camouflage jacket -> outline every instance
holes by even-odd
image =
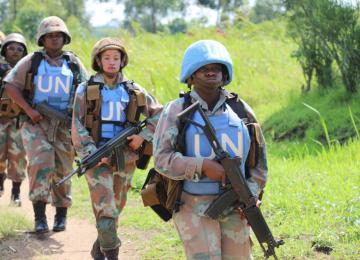
[[[72,124],[72,139],[74,147],[78,155],[81,159],[88,154],[96,150],[96,145],[93,139],[84,125],[84,121],[86,114],[86,101],[85,94],[87,83],[83,82],[77,90],[74,103],[73,115]],[[162,105],[151,95],[143,88],[137,85],[141,91],[145,92],[146,100],[146,105],[143,113],[147,120],[147,124],[145,128],[138,134],[146,140],[151,142],[153,138],[154,131],[162,110]],[[132,161],[132,162],[138,159],[137,154],[132,152],[129,147],[125,152],[125,161],[129,162]],[[97,73],[94,78],[94,81],[104,83],[103,77],[101,73]],[[118,83],[125,81],[123,75],[119,72]],[[120,86],[119,83],[116,87]]]
[[[201,176],[203,158],[189,157],[182,154],[176,150],[177,137],[179,133],[178,126],[177,114],[183,110],[183,102],[181,98],[170,102],[164,106],[163,112],[159,120],[157,128],[154,137],[153,145],[154,149],[154,161],[156,170],[168,177],[175,180],[181,180],[185,179],[192,180],[195,178],[195,173]],[[251,177],[248,181],[252,191],[258,193],[264,188],[267,177],[267,165],[265,141],[261,130],[258,134],[259,147],[260,149],[258,161],[255,167],[250,169],[250,173]],[[190,95],[194,102],[198,100],[207,115],[216,114],[223,112],[224,106],[223,106],[228,96],[229,98],[232,94],[223,89],[219,99],[212,111],[209,110],[206,102],[193,90],[191,91]],[[256,118],[251,108],[244,102],[246,112],[251,114],[252,118]]]

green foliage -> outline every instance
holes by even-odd
[[[251,10],[250,19],[252,22],[257,23],[264,22],[262,21],[272,20],[276,18],[280,15],[284,13],[284,11],[283,0],[257,0],[253,9]]]
[[[341,75],[344,85],[349,92],[355,92],[360,84],[360,64],[359,60],[360,56],[360,28],[358,23],[359,17],[359,6],[355,7],[348,3],[342,1],[326,0],[313,1],[309,0],[302,1],[286,0],[286,7],[290,10],[289,15],[289,24],[290,34],[298,44],[299,48],[294,56],[298,59],[303,69],[307,84],[304,90],[309,91],[313,73],[314,70],[317,76],[319,85],[323,87],[328,87],[332,85],[332,64],[334,60]]]
[[[168,24],[169,29],[172,34],[179,33],[185,33],[187,30],[187,24],[183,19],[177,18],[176,18]]]
[[[45,11],[38,8],[33,4],[30,4],[29,7],[20,9],[19,14],[16,19],[13,25],[16,28],[8,28],[7,31],[19,31],[16,29],[20,29],[20,32],[25,35],[29,38],[31,39],[35,39],[35,38],[37,31],[38,26],[40,22],[44,17],[45,13]]]
[[[44,0],[39,5],[39,1],[33,0],[16,0],[6,1],[0,0],[0,22],[4,27],[5,33],[20,32],[28,38],[32,40],[35,39],[36,31],[41,20],[47,16],[55,15],[61,17],[65,22],[70,21],[74,24],[74,19],[79,20],[76,23],[77,31],[82,30],[89,27],[88,17],[85,15],[84,8],[85,0],[64,0],[60,1]]]
[[[118,2],[123,2],[125,6],[126,20],[127,24],[129,24],[129,21],[134,20],[140,23],[145,30],[149,32],[155,33],[159,31],[159,25],[161,25],[160,18],[165,16],[171,11],[178,11],[184,9],[184,5],[183,1],[167,0],[118,0]]]
[[[237,12],[241,6],[247,4],[247,1],[241,0],[196,0],[199,5],[213,9],[217,11],[217,26],[222,26],[227,24],[230,16],[231,16]]]
[[[271,140],[278,141],[290,140],[294,142],[298,141],[313,146],[314,144],[327,145],[335,143],[343,143],[353,137],[357,137],[360,124],[360,108],[358,105],[359,94],[348,94],[345,89],[338,88],[329,90],[316,91],[308,95],[295,97],[289,100],[288,104],[281,109],[266,120],[264,124],[265,128],[265,132]],[[314,111],[303,105],[304,102],[315,109]],[[315,110],[319,112],[314,113]]]

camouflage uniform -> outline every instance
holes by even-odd
[[[12,118],[5,116],[3,112],[0,112],[0,173],[7,171],[7,178],[15,182],[21,182],[25,179],[26,163],[25,154],[21,139],[20,132],[16,127],[17,117]],[[5,61],[0,58],[0,67],[7,67],[9,71],[11,68],[9,64]],[[2,98],[6,98],[4,94]],[[0,82],[2,82],[1,79],[0,77]]]
[[[85,175],[88,183],[94,213],[97,223],[98,235],[99,241],[103,251],[114,249],[120,247],[120,241],[117,237],[116,233],[117,219],[126,203],[128,190],[131,186],[131,182],[138,158],[138,155],[128,147],[124,149],[125,163],[124,171],[120,172],[115,169],[115,165],[111,168],[106,165],[98,166],[88,170]],[[83,83],[79,87],[76,94],[74,105],[72,127],[72,139],[77,155],[81,158],[96,150],[97,145],[85,126],[86,108],[86,92],[87,84]],[[146,100],[146,104],[143,113],[147,119],[147,126],[138,134],[146,140],[152,142],[152,136],[162,108],[155,98],[150,95],[145,89],[135,84],[136,88],[145,94]],[[99,71],[100,69],[95,61],[96,56],[103,50],[96,51],[96,46],[104,42],[110,46],[109,49],[117,49],[124,53],[120,70],[127,65],[127,55],[121,44],[117,42],[112,43],[113,39],[108,43],[106,43],[106,39],[101,40],[95,45],[92,57],[93,61],[92,65],[93,69]],[[121,83],[125,81],[123,74],[119,72],[117,83],[112,87],[106,85],[102,74],[98,73],[93,77],[93,82],[105,84],[103,88],[111,89],[120,88]]]
[[[0,174],[7,172],[7,177],[12,181],[13,185],[11,200],[12,204],[17,206],[21,206],[20,193],[20,188],[21,182],[25,179],[26,163],[25,153],[22,142],[19,129],[17,129],[17,118],[8,107],[12,105],[10,99],[3,93],[1,102],[0,123]],[[26,40],[22,35],[17,33],[12,33],[5,38],[1,50],[1,55],[5,57],[4,60],[0,58],[1,73],[0,78],[0,85],[2,85],[2,80],[12,67],[5,59],[6,57],[6,48],[12,43],[16,43],[22,45],[24,49],[23,56],[27,55]],[[11,113],[6,113],[7,110]],[[1,190],[0,195],[1,197]]]
[[[20,128],[22,139],[28,160],[29,192],[29,198],[33,203],[35,215],[35,228],[37,232],[45,232],[48,230],[46,221],[45,210],[46,203],[50,203],[58,209],[61,209],[66,220],[66,209],[71,206],[71,198],[70,191],[71,183],[69,182],[59,187],[55,186],[54,184],[72,171],[72,164],[74,157],[74,153],[71,142],[71,137],[69,129],[69,125],[62,123],[55,127],[53,121],[43,115],[43,120],[37,123],[33,123],[27,115],[22,114],[20,117]],[[31,69],[33,52],[22,59],[10,72],[4,80],[6,83],[5,88],[17,88],[22,94],[25,88],[26,80],[27,75]],[[64,44],[69,43],[71,38],[63,21],[57,17],[48,17],[43,20],[40,25],[38,31],[38,45],[42,47],[42,42],[41,38],[47,33],[61,31],[64,35]],[[65,59],[62,52],[58,57],[52,58],[48,56],[46,50],[41,50],[43,60],[53,67],[62,67]],[[75,57],[76,61],[79,66],[79,74],[78,78],[80,82],[87,80],[87,74],[86,70],[79,59]],[[41,219],[43,227],[38,230],[39,224],[37,212],[41,215]],[[54,227],[54,231],[60,231],[64,230],[65,226],[60,230],[55,230],[56,219],[55,217]],[[30,100],[25,101],[30,102]]]
[[[48,135],[51,131],[50,121],[46,117],[39,123],[33,124],[27,116],[21,116],[20,123],[22,138],[29,162],[28,171],[30,185],[29,194],[30,201],[41,201],[51,203],[57,207],[71,207],[70,186],[70,182],[61,187],[56,187],[52,185],[72,170],[72,163],[74,158],[74,154],[72,149],[70,133],[68,126],[60,125],[55,134],[55,142],[48,141]],[[32,53],[22,59],[10,72],[4,80],[7,83],[7,87],[15,87],[23,91],[26,80],[26,75],[30,69],[31,65],[31,59],[33,55]],[[63,60],[62,55],[55,58],[51,58],[42,50],[44,56],[47,62],[53,66],[61,67]],[[81,66],[81,77],[84,82],[87,78],[86,71],[79,59],[78,62]]]
[[[209,218],[204,215],[205,211],[217,195],[193,195],[183,191],[181,197],[182,204],[177,212],[173,212],[173,219],[176,227],[184,246],[187,259],[252,259],[251,252],[250,229],[247,225],[246,220],[241,218],[238,210],[230,207],[217,221]],[[179,132],[177,116],[183,109],[184,98],[180,98],[167,104],[164,108],[156,129],[153,142],[154,150],[154,162],[156,170],[169,178],[176,180],[187,180],[194,181],[198,178],[202,179],[202,166],[204,158],[200,157],[192,157],[184,155],[176,149]],[[263,136],[260,131],[259,136],[260,149],[258,161],[255,168],[250,168],[251,178],[247,180],[253,193],[259,194],[265,185],[267,174],[267,164],[265,152],[265,144]],[[225,90],[221,89],[220,96],[216,104],[212,110],[209,110],[207,104],[198,94],[195,90],[190,91],[190,95],[192,102],[199,101],[204,111],[208,116],[221,114],[224,110],[224,104],[227,98],[233,96]],[[217,61],[204,62],[195,69],[195,71],[201,66],[212,63],[222,63],[221,60]],[[254,116],[250,107],[244,102],[246,112]]]

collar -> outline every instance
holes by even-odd
[[[202,108],[207,111],[213,114],[221,108],[227,99],[233,97],[233,95],[224,89],[222,88],[221,87],[220,96],[217,102],[212,111],[210,111],[207,104],[199,95],[194,89],[191,90],[190,95],[194,100],[199,101]]]

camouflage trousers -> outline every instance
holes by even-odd
[[[87,171],[85,175],[87,180],[94,214],[96,219],[100,219],[101,217],[105,217],[117,219],[121,212],[125,206],[127,199],[127,193],[131,186],[131,182],[135,167],[135,162],[128,162],[125,168],[124,172],[114,172],[106,165],[95,167]]]
[[[34,202],[39,201],[50,203],[56,207],[71,207],[71,197],[70,193],[71,185],[70,181],[56,188],[55,183],[72,171],[72,164],[74,157],[74,152],[71,143],[70,133],[68,127],[63,126],[59,126],[55,132],[51,127],[49,121],[44,119],[40,123],[34,124],[28,121],[21,122],[21,134],[28,161],[29,195],[30,200]],[[49,137],[52,131],[55,135]],[[49,138],[54,139],[51,143]]]
[[[88,170],[85,175],[88,183],[93,210],[97,223],[96,227],[98,231],[98,239],[103,250],[107,250],[114,249],[120,246],[121,242],[117,235],[118,217],[125,206],[127,199],[127,195],[128,191],[131,186],[131,181],[135,168],[135,162],[125,160],[127,163],[124,172],[114,172],[108,165],[101,165]]]
[[[23,146],[19,129],[16,129],[16,118],[11,119],[2,117],[4,118],[0,118],[0,173],[7,173],[7,178],[15,182],[21,182],[25,179],[26,175],[26,163],[25,152]]]
[[[225,260],[252,259],[251,253],[250,230],[246,220],[240,218],[239,212],[233,211],[218,220],[214,220],[204,216],[203,213],[214,198],[214,196],[194,196],[183,192],[181,200],[184,204],[180,207],[180,211],[173,215],[174,222],[184,246],[187,259],[206,260]]]

